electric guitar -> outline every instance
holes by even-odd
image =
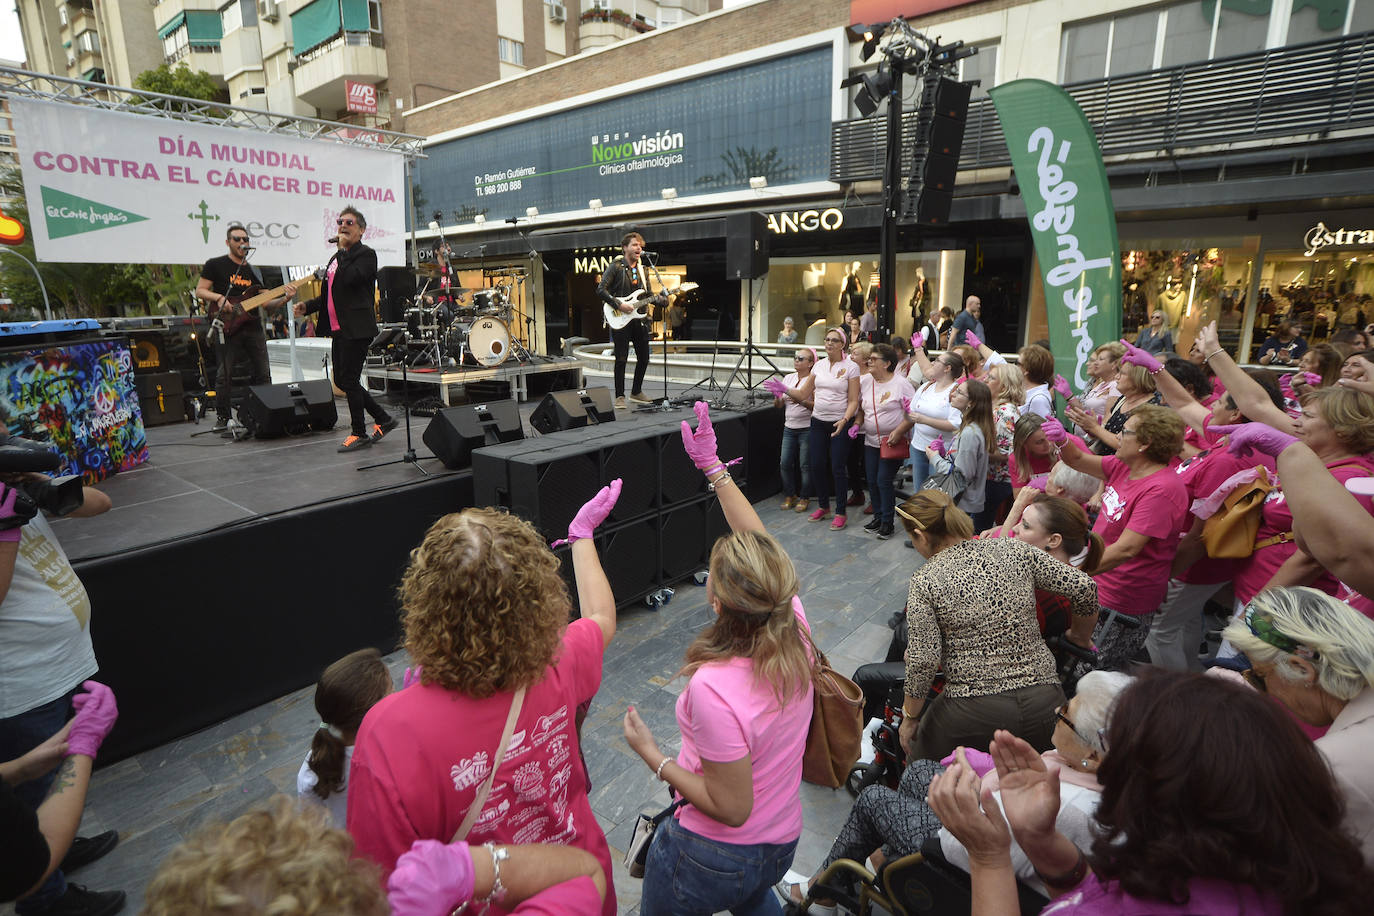
[[[251,313],[258,308],[285,294],[287,286],[283,285],[271,290],[260,292],[250,297],[228,297],[228,306],[221,308],[218,304],[210,305],[206,312],[212,322],[219,321],[222,326],[222,333],[226,336],[233,336],[253,317]],[[234,305],[238,308],[228,308]]]
[[[603,309],[605,321],[613,330],[620,330],[634,320],[648,318],[647,313],[641,309],[626,313],[617,308],[603,302]],[[666,297],[698,288],[698,284],[694,282],[686,282],[675,288],[656,294],[650,294],[647,290],[641,289],[636,290],[628,296],[622,297],[616,297],[618,304],[634,306],[639,302],[656,295],[662,295]]]

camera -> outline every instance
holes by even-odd
[[[27,479],[8,485],[17,491],[13,515],[0,520],[0,530],[20,527],[42,510],[59,516],[68,514],[81,506],[84,500],[83,482],[78,474],[54,478]],[[18,436],[0,436],[0,475],[54,471],[61,465],[61,456],[40,443]]]

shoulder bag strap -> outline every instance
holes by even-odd
[[[878,416],[876,406],[876,387],[877,383],[875,379],[870,386],[870,399],[873,406],[873,416],[875,427],[875,434],[880,441],[880,449],[882,436],[881,430],[878,424]]]
[[[480,788],[461,825],[455,833],[451,842],[457,842],[466,838],[484,806],[511,739],[518,716],[523,704],[526,689],[523,685],[515,692],[497,751],[488,776]]]

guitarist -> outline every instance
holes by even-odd
[[[629,232],[622,239],[623,256],[615,259],[606,269],[598,287],[598,296],[607,305],[627,314],[637,311],[637,306],[666,305],[666,297],[662,293],[642,299],[633,304],[618,301],[640,290],[649,292],[649,281],[640,259],[645,244],[643,236],[636,232]],[[624,379],[630,343],[635,346],[636,364],[630,400],[644,404],[653,403],[641,390],[650,359],[648,331],[644,319],[634,319],[620,329],[610,329],[615,355],[614,373],[616,398],[615,405],[619,410],[627,408]]]
[[[203,266],[195,293],[196,297],[206,303],[208,317],[221,323],[210,331],[210,337],[216,348],[218,367],[215,386],[217,419],[213,431],[226,431],[231,412],[232,377],[235,366],[241,361],[246,362],[250,372],[250,385],[270,384],[270,370],[265,336],[261,320],[255,315],[247,313],[235,303],[262,289],[262,278],[257,268],[246,261],[251,247],[248,232],[240,223],[229,225],[226,235],[228,254],[208,260]],[[287,301],[295,294],[294,286],[287,286],[288,294],[267,304],[275,306]]]

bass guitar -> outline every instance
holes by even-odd
[[[284,295],[288,287],[284,285],[276,288],[258,293],[250,297],[228,297],[226,306],[222,307],[217,304],[209,306],[206,313],[212,321],[219,321],[222,326],[222,333],[227,336],[234,336],[249,320],[254,320],[253,311]]]
[[[619,308],[603,303],[605,323],[615,330],[620,330],[634,320],[649,318],[643,309],[637,308],[631,312],[623,312]],[[658,294],[650,294],[647,290],[640,289],[625,297],[615,297],[620,305],[634,305],[654,295],[670,296],[696,289],[699,284],[692,282],[685,282],[679,286]]]

